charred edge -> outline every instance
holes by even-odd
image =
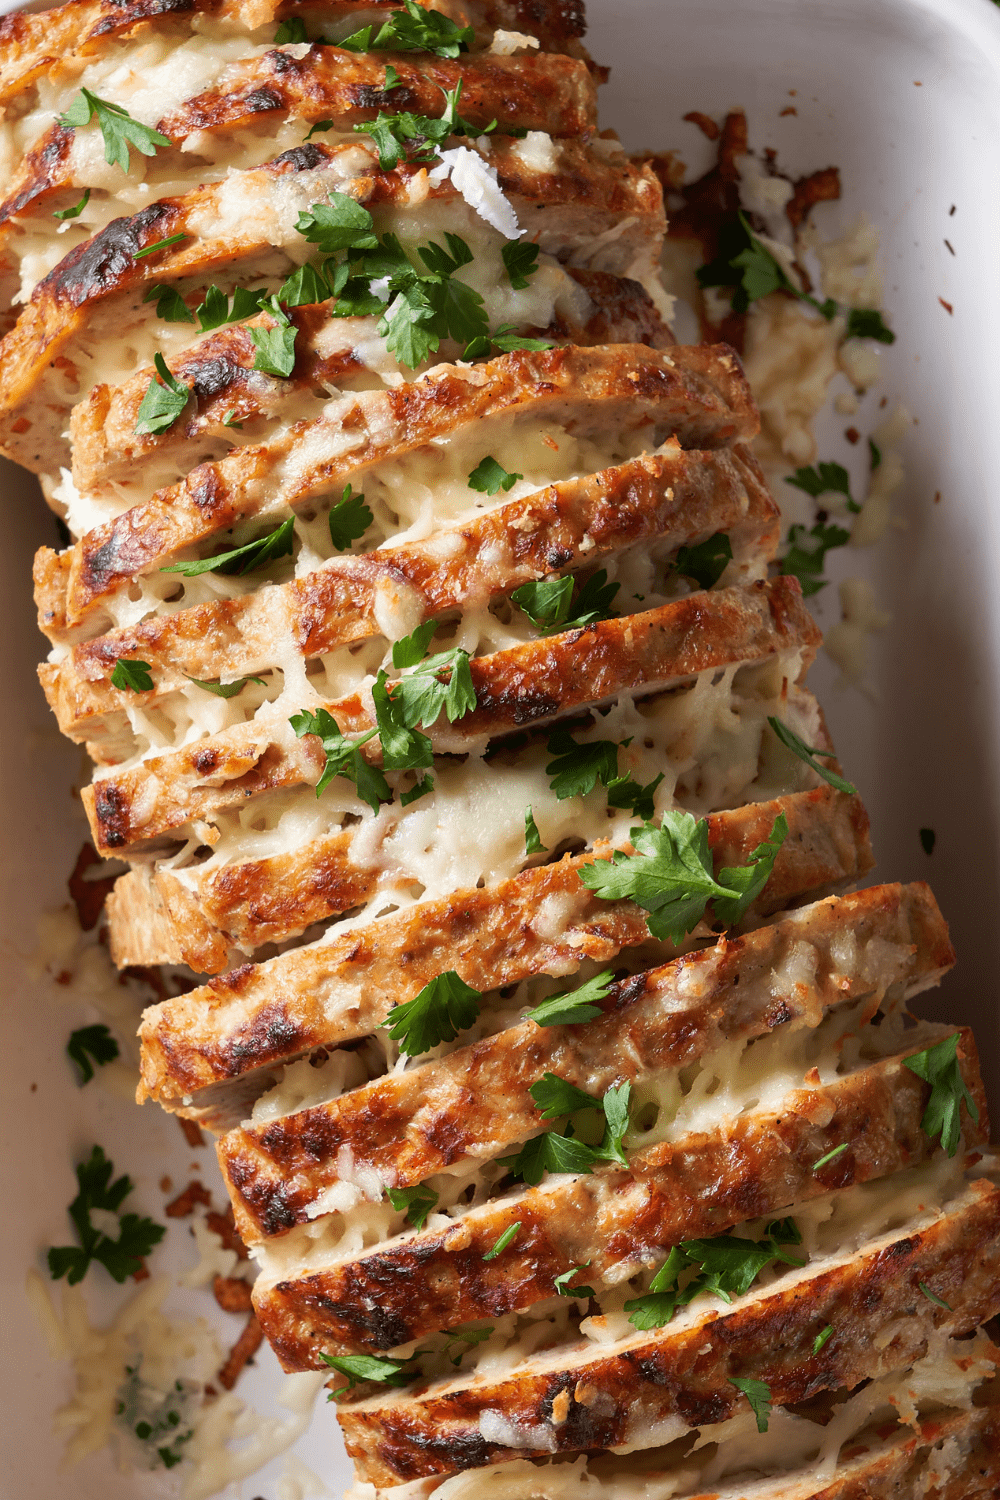
[[[27,186],[0,206],[0,224],[4,224],[19,214],[53,185],[59,168],[68,154],[74,132],[68,128],[55,126],[43,146],[37,153],[31,153],[26,161],[32,176]]]
[[[112,292],[134,268],[136,251],[162,237],[178,216],[177,204],[167,200],[149,206],[133,216],[114,220],[90,240],[75,248],[38,284],[32,295],[32,302],[45,295],[52,296],[56,301],[77,307],[94,298]]]

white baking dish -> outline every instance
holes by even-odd
[[[698,170],[709,161],[709,144],[681,116],[694,108],[716,115],[737,104],[748,109],[753,146],[775,146],[783,166],[796,174],[836,162],[842,171],[844,202],[819,208],[818,222],[825,233],[866,211],[882,228],[887,317],[899,338],[886,357],[884,381],[851,420],[864,434],[876,424],[880,396],[899,397],[918,419],[905,446],[908,480],[894,507],[906,523],[872,551],[839,555],[831,572],[868,575],[894,623],[874,644],[873,699],[836,687],[833,664],[822,659],[813,678],[847,769],[871,808],[880,879],[929,878],[951,923],[961,965],[925,1009],[975,1026],[995,1099],[1000,1096],[1000,1039],[992,977],[1000,968],[1000,495],[1000,365],[1000,10],[985,0],[591,0],[589,46],[613,70],[603,114],[633,148],[674,146]],[[61,1441],[51,1436],[52,1412],[67,1398],[67,1367],[50,1359],[23,1294],[24,1275],[50,1244],[66,1241],[73,1162],[96,1140],[135,1181],[141,1208],[162,1218],[161,1175],[187,1182],[192,1154],[172,1121],[151,1106],[140,1112],[96,1087],[76,1091],[62,1051],[70,1029],[94,1018],[54,1001],[49,985],[34,992],[23,971],[39,912],[65,901],[65,880],[84,831],[72,785],[82,776],[82,756],[59,738],[33,676],[43,641],[35,631],[30,593],[31,553],[56,534],[32,482],[4,466],[2,781],[7,838],[2,949],[5,1013],[2,1092],[4,1353],[0,1389],[5,1448],[0,1465],[1,1500],[51,1500],[68,1489],[82,1500],[120,1500],[177,1493],[177,1480],[162,1474],[116,1475],[106,1452],[94,1454],[69,1476],[59,1476]],[[297,1451],[339,1497],[349,1475],[332,1411],[323,1405]],[[238,1389],[252,1407],[277,1414],[278,1366],[266,1351]],[[847,419],[830,417],[818,456],[850,464],[863,493],[861,453],[842,438]],[[244,1499],[290,1500],[311,1490],[279,1489],[280,1460],[241,1486]],[[124,1295],[100,1270],[84,1282],[93,1318],[107,1317]],[[183,1235],[174,1230],[153,1269],[179,1268],[192,1260]],[[830,587],[817,603],[824,626],[836,619],[836,591]],[[203,1292],[172,1299],[192,1315],[211,1306]],[[917,838],[920,826],[935,828],[938,847],[928,859]],[[217,1323],[231,1341],[235,1324],[219,1314]],[[797,115],[780,117],[793,89]]]

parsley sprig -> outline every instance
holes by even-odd
[[[120,691],[146,692],[152,690],[154,685],[149,663],[140,660],[120,657],[116,661],[110,680],[112,686]]]
[[[294,533],[294,518],[290,517],[272,531],[242,546],[199,560],[187,560],[161,567],[160,571],[180,573],[183,577],[192,577],[211,572],[242,576],[268,565],[292,552]]]
[[[825,781],[836,789],[849,795],[855,795],[858,790],[855,786],[837,773],[820,763],[817,757],[830,758],[835,757],[835,752],[808,746],[787,724],[773,716],[769,716],[767,722],[778,739],[800,759],[809,766]]]
[[[716,584],[733,556],[730,538],[726,533],[720,532],[693,546],[683,546],[678,551],[675,564],[678,574],[694,579],[702,590],[709,590]]]
[[[414,1358],[400,1362],[376,1356],[360,1355],[332,1356],[320,1352],[319,1357],[326,1365],[347,1377],[348,1385],[329,1394],[328,1400],[336,1400],[359,1385],[371,1381],[394,1387],[403,1386],[416,1377],[419,1372],[414,1363]]]
[[[95,1077],[95,1063],[99,1068],[119,1058],[120,1052],[118,1043],[104,1023],[76,1029],[71,1034],[66,1049],[68,1056],[80,1069],[80,1086],[90,1082]]]
[[[383,1025],[392,1039],[399,1042],[401,1051],[412,1057],[424,1054],[442,1042],[454,1040],[460,1032],[471,1026],[479,1015],[482,997],[480,993],[465,983],[455,971],[447,971],[431,981],[412,1000],[393,1007]]]
[[[728,1302],[746,1293],[766,1267],[777,1260],[798,1267],[806,1262],[791,1255],[786,1246],[801,1244],[801,1235],[793,1220],[787,1218],[767,1224],[764,1239],[759,1242],[726,1235],[682,1242],[672,1248],[666,1261],[654,1277],[647,1293],[624,1304],[633,1325],[640,1331],[663,1327],[671,1321],[678,1307],[685,1306],[701,1294],[714,1294]]]
[[[119,1284],[142,1267],[143,1260],[164,1236],[165,1229],[148,1218],[132,1213],[119,1214],[119,1236],[114,1240],[90,1221],[93,1210],[118,1214],[124,1201],[133,1190],[133,1183],[126,1174],[112,1182],[114,1167],[100,1146],[95,1145],[89,1158],[75,1167],[79,1191],[68,1207],[80,1244],[49,1248],[47,1257],[50,1274],[55,1281],[65,1276],[71,1285],[81,1282],[92,1261],[103,1265]]]
[[[461,79],[453,90],[442,90],[445,101],[444,112],[437,118],[405,111],[390,114],[380,110],[375,121],[356,124],[353,129],[370,137],[378,149],[380,170],[391,171],[402,161],[425,162],[436,157],[440,146],[451,136],[479,136],[496,130],[497,120],[481,127],[467,121],[457,112],[462,89]]]
[[[609,970],[605,970],[574,990],[566,990],[550,997],[527,1013],[524,1019],[533,1021],[540,1026],[571,1025],[595,1019],[605,1013],[603,1007],[597,1002],[604,998],[613,980],[613,973]]]
[[[814,595],[827,585],[828,580],[823,576],[826,554],[829,550],[846,545],[851,534],[843,527],[823,522],[818,522],[808,529],[803,524],[794,524],[789,528],[787,549],[780,563],[780,573],[798,578],[804,597]]]
[[[315,712],[303,711],[291,716],[289,722],[299,738],[313,734],[320,739],[325,758],[324,770],[316,786],[317,799],[335,777],[341,776],[353,782],[360,799],[366,802],[376,814],[381,803],[392,800],[392,792],[381,770],[367,761],[361,753],[361,747],[378,733],[377,728],[350,738],[344,735],[328,710],[321,708]]]
[[[387,1196],[392,1207],[397,1210],[405,1210],[407,1221],[419,1231],[423,1228],[427,1218],[438,1202],[439,1195],[425,1184],[420,1184],[409,1188],[397,1189],[387,1189]]]
[[[744,213],[740,210],[736,220],[726,224],[719,238],[720,255],[697,271],[700,287],[734,287],[732,306],[735,312],[746,312],[751,303],[780,289],[813,306],[829,321],[837,312],[837,302],[828,298],[823,303],[803,292],[793,283],[780,263],[753,231]]]
[[[831,462],[821,462],[816,466],[804,466],[797,469],[793,475],[785,476],[785,482],[814,498],[827,493],[841,494],[845,497],[847,511],[859,513],[862,507],[851,497],[849,475],[842,465]]]
[[[771,1391],[767,1383],[753,1378],[730,1377],[729,1382],[746,1396],[754,1415],[758,1432],[762,1434],[768,1431],[771,1408]]]
[[[136,435],[158,434],[169,429],[183,412],[191,395],[190,387],[173,376],[161,353],[157,352],[154,356],[155,374],[151,378],[139,408],[135,429]]]
[[[395,51],[419,50],[432,52],[441,57],[456,58],[474,39],[473,27],[461,27],[440,12],[426,9],[413,0],[404,0],[405,11],[394,12],[377,31],[374,25],[365,26],[342,40],[337,44],[343,49],[360,52],[384,50]]]
[[[129,147],[148,157],[154,156],[157,148],[171,145],[171,141],[156,130],[133,119],[124,108],[101,98],[85,88],[81,89],[69,107],[56,121],[64,128],[77,128],[87,125],[95,116],[104,141],[106,162],[110,165],[119,165],[126,173],[129,169]]]
[[[604,1132],[599,1146],[591,1146],[577,1136],[571,1120],[563,1133],[552,1130],[532,1138],[513,1156],[499,1159],[499,1164],[507,1169],[513,1177],[535,1187],[547,1172],[589,1174],[600,1163],[611,1162],[627,1165],[623,1142],[630,1125],[631,1085],[627,1083],[609,1088],[600,1099],[585,1093],[557,1075],[547,1073],[528,1090],[545,1120],[593,1109],[604,1115]]]
[[[962,1076],[957,1052],[960,1034],[956,1032],[939,1043],[904,1060],[904,1066],[931,1085],[931,1094],[920,1126],[930,1138],[940,1136],[941,1146],[951,1158],[957,1153],[961,1127],[961,1109],[963,1102],[973,1122],[979,1121],[978,1106],[966,1086]]]
[[[659,828],[649,822],[630,830],[630,839],[637,853],[631,856],[616,850],[611,858],[580,867],[580,880],[603,900],[632,899],[648,913],[647,925],[652,936],[678,944],[701,920],[711,900],[716,919],[729,927],[739,921],[767,883],[778,853],[789,831],[784,813],[776,817],[769,837],[751,852],[746,866],[722,868],[715,878],[708,842],[708,823],[676,808],[664,812]]]
[[[510,597],[528,617],[541,634],[580,629],[590,624],[615,617],[611,604],[620,588],[619,582],[608,583],[607,571],[603,568],[596,571],[579,588],[577,579],[571,573],[562,577],[530,581],[513,590]]]

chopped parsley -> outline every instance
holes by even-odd
[[[304,21],[301,17],[295,16],[281,22],[277,27],[274,38],[275,45],[296,44],[305,43],[309,41]]]
[[[265,680],[259,676],[245,677],[224,685],[221,681],[208,681],[195,679],[189,676],[188,680],[194,685],[207,692],[223,699],[230,699],[238,696],[250,681],[262,685],[266,685]]]
[[[740,210],[737,221],[726,226],[719,238],[720,256],[697,271],[700,287],[734,287],[732,305],[734,312],[746,312],[752,303],[778,290],[783,290],[815,307],[826,320],[832,320],[838,310],[836,302],[828,298],[823,303],[803,292],[791,281],[781,264],[754,233],[744,213]]]
[[[444,1041],[451,1041],[473,1024],[480,1012],[481,993],[465,983],[455,971],[446,971],[426,985],[412,1000],[393,1007],[382,1024],[392,1039],[399,1042],[401,1051],[412,1057],[424,1054]]]
[[[391,171],[402,161],[425,162],[437,156],[440,145],[451,136],[476,136],[489,133],[497,128],[496,118],[488,125],[481,127],[467,121],[457,111],[462,88],[460,79],[454,90],[444,90],[445,108],[440,117],[430,117],[409,112],[387,113],[380,110],[375,121],[356,124],[353,129],[370,137],[378,149],[380,170]]]
[[[279,303],[277,296],[273,296],[261,305],[276,320],[273,328],[255,327],[250,329],[250,336],[255,348],[254,369],[277,377],[286,378],[291,375],[295,362],[295,342],[297,329]]]
[[[959,1144],[961,1107],[964,1102],[972,1121],[979,1122],[979,1110],[962,1077],[957,1051],[960,1037],[957,1031],[939,1043],[904,1060],[905,1067],[931,1085],[931,1094],[920,1125],[929,1138],[940,1136],[941,1145],[951,1158],[955,1155]]]
[[[170,146],[172,141],[154,129],[135,120],[122,107],[101,98],[82,87],[68,109],[58,117],[57,123],[64,128],[77,128],[87,125],[95,116],[104,141],[105,159],[109,165],[119,165],[126,173],[129,169],[129,147],[148,157],[155,155],[157,147]]]
[[[509,1226],[499,1237],[491,1249],[483,1254],[483,1261],[493,1260],[514,1241],[523,1224],[519,1221]]]
[[[579,745],[567,728],[558,728],[548,737],[547,752],[554,757],[545,767],[545,774],[550,777],[550,785],[558,800],[587,795],[600,783],[607,787],[618,779],[618,743],[607,740],[598,740]]]
[[[589,1021],[605,1014],[603,1007],[595,1002],[604,998],[613,980],[613,973],[606,969],[575,990],[568,990],[552,996],[527,1013],[524,1019],[533,1021],[540,1026],[571,1025]]]
[[[412,668],[407,675],[387,684],[392,703],[398,708],[400,720],[407,728],[433,725],[443,711],[449,722],[455,722],[476,708],[476,692],[472,681],[469,653],[461,648],[455,648],[425,659]]]
[[[153,254],[180,242],[189,236],[182,232],[155,242],[134,252],[134,260]]]
[[[530,805],[525,811],[525,851],[527,855],[549,852],[543,844]]]
[[[326,1365],[347,1377],[348,1385],[331,1393],[327,1400],[336,1400],[342,1394],[367,1381],[372,1381],[391,1386],[403,1386],[416,1377],[418,1371],[413,1368],[413,1360],[395,1361],[386,1358],[364,1355],[330,1356],[320,1352],[319,1357]]]
[[[671,1248],[668,1258],[652,1280],[647,1294],[623,1304],[634,1327],[641,1331],[662,1327],[669,1323],[678,1309],[702,1294],[717,1295],[727,1302],[746,1293],[764,1269],[775,1261],[801,1267],[805,1262],[791,1255],[786,1246],[801,1244],[801,1235],[793,1219],[786,1218],[767,1224],[764,1239],[759,1242],[727,1235],[681,1242]]]
[[[550,1072],[546,1072],[541,1079],[530,1086],[529,1092],[543,1120],[555,1119],[573,1113],[578,1110],[591,1108],[599,1110],[603,1108],[601,1099],[586,1093],[570,1082]]]
[[[790,727],[774,716],[768,716],[768,723],[778,739],[800,759],[809,766],[825,781],[837,790],[850,795],[856,794],[857,788],[851,783],[819,762],[816,757],[833,758],[836,752],[808,746]]]
[[[570,1287],[569,1282],[577,1275],[589,1267],[591,1263],[589,1260],[581,1265],[574,1266],[565,1272],[554,1278],[554,1286],[558,1296],[581,1298],[585,1297],[589,1298],[596,1295],[594,1288],[587,1285],[575,1287]]]
[[[536,243],[512,240],[504,243],[501,252],[503,262],[511,287],[516,290],[528,288],[529,278],[538,271],[539,247]]]
[[[373,220],[371,214],[351,196],[337,191],[331,191],[327,203],[317,202],[307,211],[301,211],[295,228],[307,241],[316,245],[322,254],[329,257],[343,250],[378,250],[379,242],[373,230]]]
[[[768,1430],[771,1407],[771,1389],[765,1382],[750,1378],[731,1377],[728,1381],[745,1395],[755,1416],[758,1433],[764,1434]]]
[[[834,1332],[833,1325],[827,1324],[820,1332],[814,1341],[812,1348],[812,1352],[814,1356],[819,1353],[828,1341]]]
[[[152,690],[154,686],[149,663],[135,659],[122,658],[117,659],[110,680],[113,687],[121,691],[128,690],[135,692],[147,692]]]
[[[392,1207],[397,1210],[405,1209],[407,1221],[418,1230],[423,1229],[427,1218],[437,1203],[439,1195],[426,1184],[421,1184],[413,1187],[401,1189],[387,1189],[387,1196]]]
[[[81,1073],[80,1082],[81,1086],[90,1082],[96,1074],[94,1065],[103,1066],[117,1059],[120,1054],[119,1045],[105,1024],[96,1024],[72,1031],[66,1050],[69,1057],[79,1068]]]
[[[664,779],[664,773],[659,773],[652,781],[644,786],[629,777],[619,777],[608,784],[607,806],[629,810],[636,816],[648,820],[652,819],[655,811],[654,796],[657,788]]]
[[[241,576],[266,566],[292,552],[294,532],[294,518],[290,517],[271,532],[239,547],[199,560],[184,561],[163,567],[159,571],[178,572],[187,578],[210,572]]]
[[[418,50],[432,52],[441,57],[456,58],[474,39],[473,27],[460,27],[446,16],[436,11],[425,9],[414,0],[404,0],[405,11],[394,12],[377,31],[374,25],[367,25],[340,41],[339,46],[343,49],[360,52],[383,50],[396,51]]]
[[[299,738],[314,734],[320,739],[326,759],[324,770],[316,786],[317,799],[334,778],[340,776],[353,782],[360,799],[364,801],[377,813],[380,804],[392,800],[392,792],[381,770],[367,762],[361,753],[360,747],[375,736],[378,731],[374,729],[362,735],[349,739],[343,735],[329,711],[322,708],[315,712],[303,711],[290,717],[289,722]]]
[[[788,547],[780,563],[780,573],[798,578],[804,597],[814,595],[827,585],[828,580],[823,575],[827,551],[845,545],[850,539],[850,533],[842,527],[818,521],[810,530],[800,524],[791,525],[787,539]]]
[[[266,292],[262,289],[255,291],[240,287],[235,288],[231,299],[218,287],[211,285],[206,290],[205,295],[196,312],[201,331],[206,332],[246,319],[259,311],[266,297]]]
[[[349,482],[345,487],[340,501],[331,507],[328,518],[329,533],[332,546],[339,552],[347,551],[354,541],[361,538],[373,522],[373,513],[365,503],[364,494],[352,495],[352,487]]]
[[[161,283],[157,283],[147,289],[143,299],[143,303],[156,302],[156,316],[168,322],[184,322],[191,323],[195,321],[194,316],[175,287]]]
[[[191,389],[172,375],[161,353],[157,352],[154,357],[154,365],[156,372],[150,381],[139,408],[135,430],[136,434],[158,434],[170,428],[183,412],[191,395]]]
[[[630,830],[631,842],[638,852],[631,856],[616,850],[611,859],[584,865],[579,871],[580,880],[603,900],[632,899],[648,913],[647,925],[652,936],[678,943],[701,921],[710,900],[717,920],[729,926],[739,921],[766,884],[789,828],[783,812],[775,819],[769,838],[751,852],[747,866],[721,868],[717,879],[713,876],[707,821],[673,808],[664,812],[659,828],[648,822]]]
[[[79,1283],[93,1261],[104,1265],[114,1280],[120,1283],[142,1268],[143,1259],[160,1242],[166,1230],[151,1220],[133,1213],[118,1214],[122,1204],[133,1189],[133,1183],[126,1174],[111,1182],[114,1167],[100,1146],[94,1145],[90,1158],[75,1167],[79,1191],[69,1206],[69,1213],[77,1233],[79,1246],[51,1247],[47,1257],[50,1274],[55,1281],[65,1276],[71,1285]],[[119,1215],[119,1235],[115,1240],[91,1223],[91,1213],[96,1210]]]
[[[400,669],[415,666],[425,658],[429,644],[438,627],[438,621],[433,618],[422,623],[409,635],[395,642],[392,648],[392,663],[395,668]]]
[[[470,1349],[487,1340],[494,1331],[493,1325],[478,1329],[470,1329],[463,1331],[454,1331],[449,1335],[441,1352],[449,1357],[452,1364],[458,1368],[464,1356]],[[456,1355],[452,1355],[451,1351],[458,1346],[463,1346]],[[521,1226],[517,1225],[515,1230]]]
[[[331,289],[325,278],[316,266],[307,261],[295,270],[286,280],[277,293],[278,302],[285,306],[313,305],[327,300],[331,294]]]
[[[384,670],[379,670],[371,690],[383,755],[383,763],[386,769],[399,770],[429,769],[433,763],[433,747],[429,738],[405,722],[403,700],[389,692],[389,684]]]
[[[846,337],[871,338],[881,343],[889,345],[895,342],[895,333],[884,324],[881,313],[875,309],[863,309],[853,308],[849,310]]]
[[[58,211],[54,211],[53,216],[62,221],[78,218],[89,201],[91,194],[91,188],[86,188],[80,200],[73,207]]]
[[[730,539],[725,533],[718,532],[697,545],[680,547],[676,559],[677,572],[682,576],[693,578],[703,590],[712,589],[733,557]]]
[[[845,497],[847,508],[852,513],[859,513],[862,507],[851,497],[849,476],[845,468],[839,464],[830,462],[822,462],[815,466],[804,466],[797,469],[793,475],[785,476],[786,483],[801,490],[815,499],[826,493],[840,494]]]
[[[466,361],[489,356],[494,350],[504,354],[519,350],[542,351],[555,347],[551,341],[522,336],[515,332],[517,324],[502,324],[493,332],[477,336],[466,345],[462,356]]]
[[[579,589],[574,603],[573,597],[578,581],[574,575],[531,581],[512,591],[511,598],[542,634],[575,629],[613,617],[612,602],[621,587],[618,582],[609,584],[606,569],[599,569]]]
[[[401,793],[399,799],[401,805],[405,807],[431,793],[434,788],[433,777],[425,776],[414,783],[414,785],[410,790]]]
[[[879,468],[882,462],[882,454],[880,449],[869,436],[868,444],[870,459],[870,468],[872,472]]]
[[[937,1306],[950,1312],[954,1310],[948,1303],[938,1296],[921,1280],[918,1284],[919,1289],[927,1299]]]
[[[519,473],[506,471],[500,463],[491,456],[485,456],[468,477],[467,483],[471,489],[494,497],[501,489],[506,492],[525,476]]]
[[[585,1108],[602,1111],[605,1120],[603,1138],[598,1146],[592,1146],[575,1136],[571,1122],[564,1133],[549,1131],[532,1138],[513,1156],[499,1159],[499,1164],[508,1169],[513,1176],[533,1186],[538,1184],[546,1172],[590,1174],[596,1164],[611,1161],[626,1165],[623,1141],[629,1127],[632,1086],[628,1083],[608,1089],[601,1100],[584,1093],[555,1075],[547,1074],[531,1086],[530,1093],[537,1106],[546,1110],[542,1118],[553,1118]]]

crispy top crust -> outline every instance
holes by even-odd
[[[1000,1190],[986,1181],[973,1183],[947,1213],[918,1228],[883,1236],[844,1260],[822,1261],[787,1275],[765,1293],[749,1294],[722,1311],[684,1317],[655,1334],[638,1334],[609,1349],[575,1346],[530,1359],[506,1378],[439,1382],[412,1396],[378,1397],[339,1409],[348,1452],[362,1479],[387,1485],[512,1459],[619,1446],[636,1441],[654,1423],[671,1423],[671,1433],[728,1420],[745,1399],[730,1378],[764,1380],[774,1405],[788,1405],[904,1367],[923,1356],[933,1334],[961,1335],[1000,1309]],[[488,1411],[502,1414],[505,1427],[523,1446],[512,1447],[482,1433],[479,1420]],[[938,1307],[920,1292],[918,1283],[930,1279],[949,1309]],[[817,1332],[828,1324],[835,1330],[818,1354],[810,1352]],[[557,1397],[567,1409],[561,1422],[552,1410]]]
[[[445,107],[444,92],[460,86],[463,117],[483,128],[496,120],[501,134],[506,126],[544,132],[555,137],[591,134],[596,126],[596,84],[584,62],[556,54],[505,56],[466,54],[455,60],[424,54],[360,54],[317,44],[301,59],[279,48],[229,68],[215,87],[194,97],[155,123],[155,128],[178,148],[194,133],[220,134],[291,117],[310,122],[329,119],[339,130],[374,119],[382,108],[440,117]],[[0,206],[0,227],[26,212],[45,212],[53,195],[74,185],[68,154],[75,132],[58,124],[51,127],[27,152]],[[402,82],[388,94],[381,89],[387,64],[394,66]]]
[[[503,1196],[457,1215],[448,1227],[405,1233],[368,1250],[281,1280],[262,1272],[255,1285],[254,1302],[259,1320],[286,1370],[322,1368],[318,1353],[385,1352],[438,1331],[522,1311],[552,1296],[556,1278],[573,1265],[588,1267],[576,1284],[612,1278],[617,1283],[663,1257],[678,1240],[715,1235],[731,1224],[777,1213],[789,1205],[912,1167],[935,1152],[920,1124],[930,1090],[897,1057],[875,1062],[827,1085],[789,1091],[776,1111],[754,1111],[719,1122],[718,1129],[629,1153],[629,1170],[600,1169],[587,1176],[567,1176]],[[226,1136],[219,1147],[241,1234],[251,1221],[243,1205],[243,1157],[225,1158]],[[978,1104],[986,1102],[970,1032],[963,1032],[961,1074]],[[483,1257],[513,1223],[520,1226],[499,1267]],[[984,1141],[983,1118],[965,1121],[967,1146]],[[847,1141],[850,1148],[817,1173],[811,1165]],[[275,1220],[280,1221],[281,1203],[274,1199]]]
[[[942,976],[951,954],[946,927],[927,888],[895,886],[816,904],[789,918],[614,983],[600,1007],[606,1015],[583,1026],[539,1026],[528,1020],[402,1073],[390,1073],[328,1102],[258,1126],[237,1128],[219,1141],[219,1153],[247,1243],[307,1221],[317,1196],[338,1177],[337,1154],[346,1145],[354,1168],[373,1172],[397,1188],[417,1184],[463,1159],[490,1159],[541,1128],[529,1087],[549,1070],[598,1097],[610,1086],[665,1068],[682,1069],[731,1038],[763,1036],[780,1025],[816,1026],[828,1008],[870,995],[869,1015],[875,1013],[889,988],[918,989]],[[817,962],[811,984],[781,980],[795,945],[805,945]],[[854,966],[845,963],[837,937],[853,933]]]
[[[242,194],[255,197],[255,218],[242,232],[203,237],[199,229],[226,200],[226,182],[209,184],[181,196],[161,199],[126,218],[116,220],[70,252],[35,287],[15,326],[0,343],[0,438],[8,455],[29,467],[51,466],[51,455],[43,457],[39,442],[44,411],[32,407],[30,419],[22,415],[38,381],[95,312],[113,296],[143,291],[148,284],[209,276],[222,267],[238,268],[271,249],[275,216],[289,208],[287,178],[304,173],[302,208],[324,197],[332,189],[345,190],[370,209],[386,203],[407,208],[416,195],[449,201],[458,196],[450,181],[427,188],[425,167],[404,162],[383,173],[375,162],[358,176],[358,145],[325,146],[313,140],[283,153],[261,167],[238,174]],[[622,238],[621,265],[606,265],[606,270],[624,271],[640,249],[651,252],[663,229],[662,192],[649,169],[609,161],[578,140],[560,140],[555,168],[543,172],[524,164],[515,139],[490,139],[480,153],[493,168],[529,239],[539,236],[544,249],[557,253],[566,238],[576,244],[584,227],[594,236],[626,219],[628,227]],[[155,255],[136,257],[142,249],[182,232],[188,239]]]
[[[597,562],[603,555],[657,536],[666,548],[695,544],[722,530],[729,535],[736,565],[750,570],[764,565],[778,541],[778,513],[749,449],[687,452],[672,444],[664,452],[635,459],[584,478],[563,481],[523,499],[510,502],[462,526],[453,554],[441,560],[436,543],[416,542],[333,559],[309,575],[237,598],[215,601],[148,620],[77,645],[60,663],[41,666],[39,676],[64,734],[94,742],[107,715],[120,716],[131,701],[109,681],[120,655],[148,661],[155,686],[140,701],[152,703],[192,678],[238,677],[262,671],[272,662],[274,641],[282,638],[307,658],[380,633],[374,611],[382,598],[402,592],[418,606],[421,621],[451,610],[477,606],[530,580]]]
[[[442,720],[428,731],[436,750],[461,754],[477,742],[550,721],[586,705],[599,704],[624,692],[648,693],[733,662],[758,661],[781,652],[802,650],[806,667],[822,636],[802,602],[798,580],[782,577],[740,589],[700,592],[644,613],[611,619],[472,659],[469,665],[477,700],[475,709],[450,726]],[[266,713],[177,750],[149,758],[128,771],[102,777],[84,791],[84,804],[100,852],[140,848],[195,819],[206,819],[265,791],[319,781],[326,755],[317,736],[296,737],[289,727],[289,703],[279,713]],[[363,733],[377,725],[369,693],[358,692],[326,704],[343,734]],[[362,753],[379,756],[374,741]]]
[[[367,18],[372,11],[400,9],[398,0],[71,0],[63,6],[32,14],[12,13],[0,20],[0,103],[7,103],[43,75],[55,78],[77,71],[86,59],[100,53],[111,41],[125,37],[143,24],[174,24],[179,20],[205,15],[228,19],[251,30],[285,18],[317,11],[324,20]],[[476,25],[478,30],[509,29],[538,37],[544,52],[568,51],[581,56],[579,41],[586,28],[581,0],[469,0],[466,24]]]
[[[725,348],[676,348],[668,353],[632,344],[583,349],[566,347],[537,352],[517,351],[473,367],[439,365],[419,380],[390,389],[352,393],[333,403],[327,415],[307,423],[296,423],[269,443],[244,447],[217,462],[198,465],[184,480],[92,531],[63,555],[43,551],[36,560],[36,594],[42,628],[51,631],[81,626],[94,617],[105,596],[168,561],[182,549],[201,547],[241,519],[293,507],[351,482],[363,488],[363,475],[374,465],[493,418],[526,413],[567,420],[585,412],[587,420],[634,426],[651,421],[687,447],[716,448],[756,434],[758,417],[738,360]],[[344,432],[354,437],[345,453]]]
[[[143,1013],[141,1097],[154,1097],[167,1106],[256,1072],[251,1086],[258,1094],[270,1085],[267,1069],[327,1045],[370,1034],[394,1004],[410,999],[433,978],[450,968],[483,994],[539,973],[572,974],[588,956],[604,963],[626,947],[649,941],[644,913],[630,902],[602,902],[578,880],[577,868],[593,856],[568,857],[495,886],[461,893],[370,922],[320,945],[294,949],[258,965],[249,964]],[[823,788],[708,816],[709,838],[715,869],[741,864],[768,834],[782,811],[790,826],[770,879],[747,922],[813,891],[859,876],[872,866],[867,818],[860,800]],[[245,1091],[227,1121],[223,1095],[205,1094],[194,1103],[211,1111],[211,1125],[236,1123],[244,1114]],[[709,932],[700,926],[685,946],[695,947]]]

